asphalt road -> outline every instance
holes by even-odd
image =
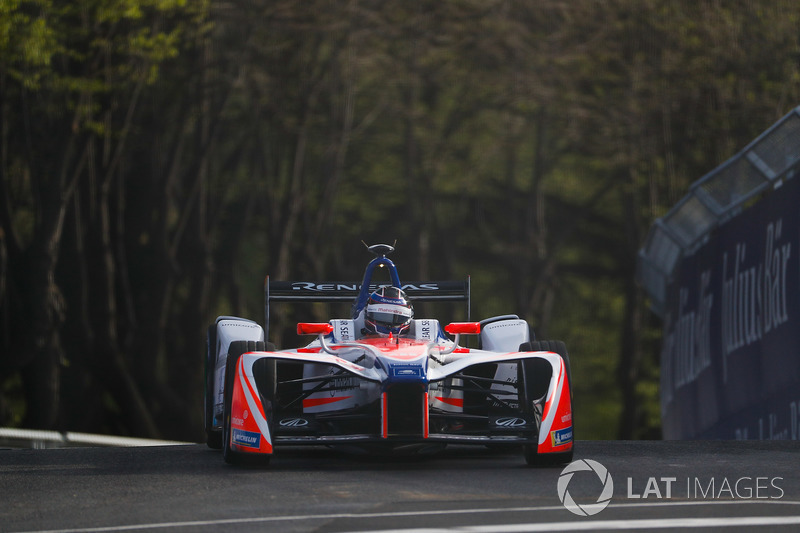
[[[533,469],[525,466],[521,453],[464,447],[450,448],[431,458],[379,458],[348,455],[323,448],[284,450],[263,470],[227,466],[219,453],[198,445],[145,448],[80,448],[37,450],[0,450],[0,532],[64,531],[272,531],[289,532],[402,531],[406,533],[445,531],[496,532],[538,531],[653,530],[751,531],[756,526],[772,531],[800,531],[800,441],[695,442],[627,442],[591,441],[578,443],[571,473],[561,468]]]

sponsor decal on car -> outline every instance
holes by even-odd
[[[246,431],[238,429],[232,429],[232,441],[235,445],[257,449],[260,448],[260,441],[261,437],[260,433]]]
[[[243,412],[242,417],[232,416],[231,421],[232,426],[238,427],[240,428],[244,427],[245,421],[249,418],[249,413],[246,408]]]
[[[331,322],[334,327],[334,332],[337,342],[355,341],[354,324],[353,320],[332,320]]]
[[[303,418],[290,418],[288,419],[284,419],[279,422],[279,426],[287,428],[299,428],[308,426],[309,422]]]
[[[494,422],[494,426],[505,428],[516,428],[527,425],[527,421],[521,418],[513,417],[503,417],[497,418]]]
[[[341,372],[338,368],[331,366],[329,370],[329,375],[331,376],[327,383],[330,385],[330,389],[328,393],[331,398],[336,397],[340,397],[348,391],[354,390],[359,388],[359,384],[356,378],[349,375],[342,376]],[[317,398],[326,393],[320,392],[318,393],[313,393],[310,397]]]
[[[361,283],[326,283],[304,282],[293,282],[291,285],[293,291],[298,291],[305,290],[317,292],[344,291],[357,291],[361,289]],[[422,290],[435,291],[440,290],[439,285],[435,283],[423,283],[418,285],[410,284],[406,284],[402,285],[402,289],[407,292],[410,291],[418,291]],[[369,291],[375,291],[382,287],[388,287],[392,284],[370,284]]]
[[[573,438],[573,430],[571,425],[570,427],[559,430],[555,430],[551,432],[551,442],[554,447],[563,445],[567,444],[571,442]]]
[[[433,321],[431,320],[421,319],[423,320],[418,320],[416,327],[417,334],[417,338],[421,340],[434,340],[433,329]]]
[[[422,369],[420,366],[412,365],[391,365],[391,374],[395,377],[409,378],[412,377],[422,377]]]
[[[261,326],[255,323],[250,322],[246,322],[237,320],[238,321],[222,321],[217,325],[220,327],[248,328],[253,329],[260,328]]]
[[[405,307],[401,307],[384,304],[372,304],[367,307],[368,312],[381,313],[401,316],[408,317],[412,317],[412,312],[409,308]],[[398,299],[397,302],[401,302]]]

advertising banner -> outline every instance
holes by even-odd
[[[665,318],[661,363],[661,398],[664,439],[799,439],[800,432],[800,179],[794,177],[717,228],[694,253],[683,258],[669,290],[671,300]]]

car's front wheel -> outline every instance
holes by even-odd
[[[537,449],[537,445],[533,444],[526,444],[524,447],[524,456],[527,465],[539,467],[552,466],[557,466],[572,462],[573,456],[573,450],[567,452],[544,454],[538,454]]]

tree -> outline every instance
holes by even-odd
[[[114,250],[112,206],[118,207],[122,163],[143,91],[157,79],[159,65],[176,54],[181,29],[174,19],[181,9],[180,2],[145,0],[138,2],[76,2],[66,5],[43,0],[8,2],[0,14],[8,39],[1,43],[4,58],[0,72],[0,105],[2,109],[2,195],[4,200],[0,214],[5,262],[3,290],[3,375],[21,372],[27,407],[24,425],[48,428],[57,426],[62,366],[70,364],[61,341],[66,312],[83,319],[82,350],[71,351],[70,357],[87,358],[76,362],[79,368],[103,368],[114,386],[109,388],[140,434],[156,434],[156,429],[142,404],[138,387],[132,382],[120,344],[117,316],[119,308],[116,286],[120,282]],[[60,281],[58,268],[64,254],[63,243],[68,220],[76,234],[78,269]],[[77,300],[65,301],[63,289],[80,275],[82,291]]]

